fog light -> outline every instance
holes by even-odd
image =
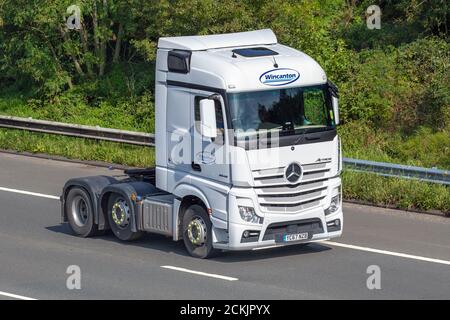
[[[333,226],[339,227],[340,225],[340,221],[341,220],[337,219],[329,222],[327,222],[327,225],[328,227]]]
[[[254,210],[254,208],[245,206],[238,206],[239,212],[242,219],[247,222],[256,223],[262,223],[262,221],[263,219],[257,215],[256,214]]]
[[[338,219],[328,222],[327,223],[327,228],[328,232],[335,232],[341,230],[341,221]]]
[[[258,241],[260,235],[260,231],[256,230],[245,230],[242,235],[241,239],[241,243],[245,243],[256,242]]]

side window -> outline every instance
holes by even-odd
[[[224,121],[221,105],[219,101],[215,100],[215,107],[217,132],[217,136],[214,142],[218,144],[223,144],[224,142],[224,130],[225,126]],[[200,135],[201,133],[200,126],[201,122],[200,113],[200,100],[201,100],[207,97],[204,96],[195,96],[194,101],[194,107],[195,125],[195,129]]]

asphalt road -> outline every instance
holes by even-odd
[[[122,172],[90,166],[0,153],[0,299],[273,299],[448,299],[450,295],[450,219],[442,217],[348,204],[344,205],[344,236],[334,241],[316,243],[303,247],[296,246],[248,252],[226,253],[217,258],[209,260],[194,259],[186,254],[183,244],[158,235],[149,235],[134,243],[121,243],[110,234],[98,237],[83,239],[71,235],[68,226],[60,224],[60,202],[49,195],[58,197],[65,181],[71,177],[101,174],[118,175]],[[67,267],[75,264],[81,269],[81,289],[67,290]],[[366,284],[369,275],[366,270],[372,265],[379,266],[381,288],[369,290]]]

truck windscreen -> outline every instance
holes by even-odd
[[[326,130],[334,126],[332,119],[331,102],[325,85],[320,86],[300,87],[252,92],[232,93],[228,93],[228,99],[232,125],[236,136],[241,137],[254,135],[261,131],[278,131],[282,134],[293,134],[305,132]]]

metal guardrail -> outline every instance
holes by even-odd
[[[54,134],[55,134],[101,140],[125,143],[130,144],[148,146],[154,145],[154,134],[129,131],[82,125],[62,123],[42,120],[37,120],[30,118],[21,118],[17,117],[0,115],[0,127],[10,128],[31,131]]]
[[[155,140],[153,134],[97,127],[83,125],[71,124],[17,117],[0,115],[0,127],[17,129],[78,137],[146,146],[154,146]],[[345,168],[354,171],[366,172],[373,173],[384,176],[419,180],[429,182],[447,185],[450,185],[450,172],[446,170],[431,169],[419,167],[372,161],[347,158],[343,158]]]
[[[450,185],[450,171],[444,170],[424,168],[422,167],[411,166],[382,162],[378,162],[348,158],[343,158],[343,160],[345,167],[353,171],[368,172],[384,176],[418,180],[435,183]]]

